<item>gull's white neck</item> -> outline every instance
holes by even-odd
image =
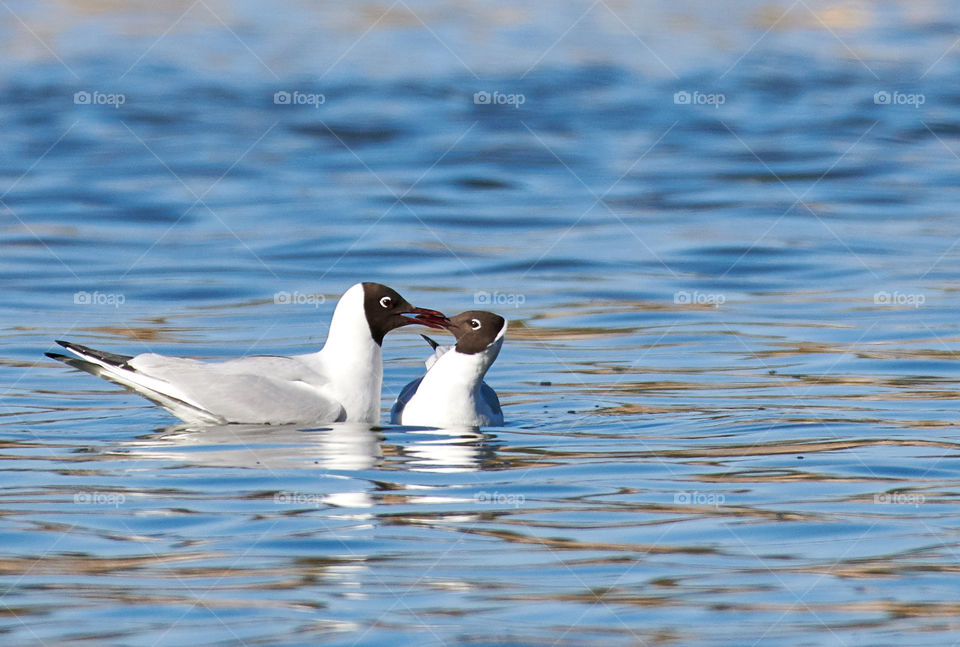
[[[377,423],[380,419],[382,374],[382,348],[373,340],[364,310],[364,296],[362,284],[357,284],[350,288],[341,298],[336,306],[325,345],[318,354],[325,373],[337,379],[330,381],[330,390],[347,412],[347,421]]]
[[[442,355],[424,375],[417,393],[428,394],[435,407],[453,406],[457,403],[468,404],[472,412],[474,403],[480,399],[480,387],[487,371],[495,360],[502,344],[502,335],[496,342],[483,351],[473,354],[464,354],[452,349]]]

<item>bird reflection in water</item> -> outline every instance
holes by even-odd
[[[441,472],[465,472],[489,469],[496,463],[496,445],[494,436],[469,427],[444,429],[404,427],[381,427],[355,423],[336,423],[319,428],[305,429],[295,426],[270,426],[235,424],[215,426],[174,425],[115,448],[125,454],[211,467],[253,468],[271,470],[306,468],[335,472],[375,469]]]
[[[471,472],[489,468],[495,461],[495,451],[494,436],[484,433],[473,427],[456,428],[410,428],[403,433],[402,444],[396,446],[406,458],[405,467],[412,471],[447,472]]]

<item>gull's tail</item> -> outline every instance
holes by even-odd
[[[224,422],[221,418],[207,411],[196,403],[189,401],[185,395],[177,393],[178,389],[166,381],[147,375],[138,371],[128,363],[133,357],[102,351],[71,342],[56,340],[56,343],[73,353],[76,357],[55,353],[44,353],[49,357],[122,386],[161,406],[182,419],[210,422]]]

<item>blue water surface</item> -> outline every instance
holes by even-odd
[[[958,641],[958,450],[960,222],[956,216],[960,165],[960,24],[950,3],[554,3],[262,3],[228,0],[153,5],[11,0],[0,9],[0,285],[0,485],[0,641],[6,645],[842,645],[949,645]],[[500,393],[508,424],[476,433],[385,426],[190,428],[138,397],[43,357],[62,338],[122,353],[155,352],[210,358],[307,352],[322,345],[337,296],[360,279],[386,282],[416,304],[452,312],[493,309],[511,320],[506,345],[486,380]],[[412,326],[390,334],[385,344],[384,410],[430,351]]]

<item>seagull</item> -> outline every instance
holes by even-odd
[[[456,336],[456,346],[442,346],[427,336],[422,335],[435,351],[426,361],[426,374],[405,386],[391,411],[391,423],[396,424],[439,427],[450,426],[498,426],[503,424],[503,415],[497,395],[483,380],[485,374],[498,356],[507,327],[507,321],[501,316],[485,311],[467,311],[451,318],[442,325]]]
[[[256,356],[213,362],[148,353],[132,356],[119,355],[64,341],[56,341],[77,357],[47,352],[50,357],[125,387],[159,405],[184,422],[206,424],[248,423],[263,424],[353,422],[378,423],[380,416],[382,375],[382,341],[387,332],[405,325],[418,323],[433,328],[441,328],[449,322],[441,312],[413,306],[391,288],[377,283],[365,282],[353,286],[339,299],[332,318],[326,343],[319,352],[292,356]]]

